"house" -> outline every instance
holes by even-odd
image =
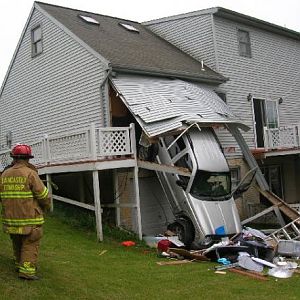
[[[300,126],[299,122],[300,110],[300,33],[283,27],[220,7],[208,9],[167,17],[143,23],[151,30],[193,57],[229,79],[219,86],[219,93],[235,115],[239,116],[250,128],[249,132],[244,133],[244,137],[256,158],[272,191],[288,203],[299,205],[300,181],[300,149],[299,140]],[[233,180],[239,180],[240,176],[245,173],[245,165],[239,148],[233,139],[221,129],[218,133],[226,151],[232,170]],[[259,197],[256,190],[245,194],[245,199],[240,204],[240,208],[245,216],[253,214],[264,207],[264,199]]]
[[[167,212],[157,220],[152,218],[151,213],[155,208],[165,206],[163,193],[153,172],[138,168],[136,143],[143,132],[150,138],[182,130],[192,122],[202,123],[206,125],[230,123],[245,128],[240,119],[233,114],[215,92],[220,84],[225,82],[226,78],[158,36],[141,24],[135,22],[39,2],[35,2],[23,31],[0,91],[0,144],[2,165],[7,164],[10,145],[20,142],[31,143],[35,155],[34,162],[39,168],[39,173],[46,177],[50,189],[52,180],[59,186],[59,191],[53,191],[55,200],[79,206],[95,212],[99,239],[102,239],[102,219],[122,225],[143,235],[150,225],[165,224],[167,220]],[[157,196],[161,202],[157,205]],[[157,190],[157,195],[150,197]]]

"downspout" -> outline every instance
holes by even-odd
[[[107,72],[100,84],[100,96],[102,100],[102,108],[103,126],[105,127],[109,127],[111,123],[110,122],[110,111],[109,107],[110,107],[109,99],[108,86],[107,81],[112,72],[112,69],[109,65],[109,68],[105,70]]]

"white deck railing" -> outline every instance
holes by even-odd
[[[113,127],[97,128],[93,125],[89,126],[89,127],[60,134],[51,134],[34,143],[30,144],[34,157],[31,161],[34,165],[41,167],[51,164],[76,162],[93,161],[104,159],[112,159],[127,155],[135,155],[135,151],[136,147],[135,142],[135,135],[134,124],[132,124],[128,127]],[[0,152],[0,171],[11,162],[10,150]]]
[[[290,148],[300,147],[299,141],[300,125],[292,125],[290,126],[285,126],[277,128],[264,128],[264,137],[265,149],[271,149]]]

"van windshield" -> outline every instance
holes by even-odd
[[[231,179],[230,172],[210,172],[198,170],[195,177],[190,191],[191,195],[197,198],[201,198],[205,200],[225,200],[229,198],[231,193]]]

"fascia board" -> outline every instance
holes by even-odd
[[[280,26],[275,24],[246,15],[233,11],[221,7],[220,6],[214,14],[216,16],[236,22],[262,29],[263,30],[271,32],[298,40],[300,40],[300,33],[296,31]]]
[[[218,8],[214,7],[216,8],[210,8],[187,13],[175,15],[173,16],[165,17],[148,21],[142,22],[142,24],[146,26],[151,25],[167,22],[176,20],[181,19],[188,18],[201,15],[209,14],[213,14],[217,12]]]
[[[107,69],[109,69],[110,61],[109,61],[99,53],[92,48],[81,39],[75,34],[61,23],[47,12],[42,8],[40,7],[38,3],[35,3],[35,8],[48,18],[50,20],[67,34],[71,37],[82,46],[87,50],[93,55],[97,58],[105,65]]]

